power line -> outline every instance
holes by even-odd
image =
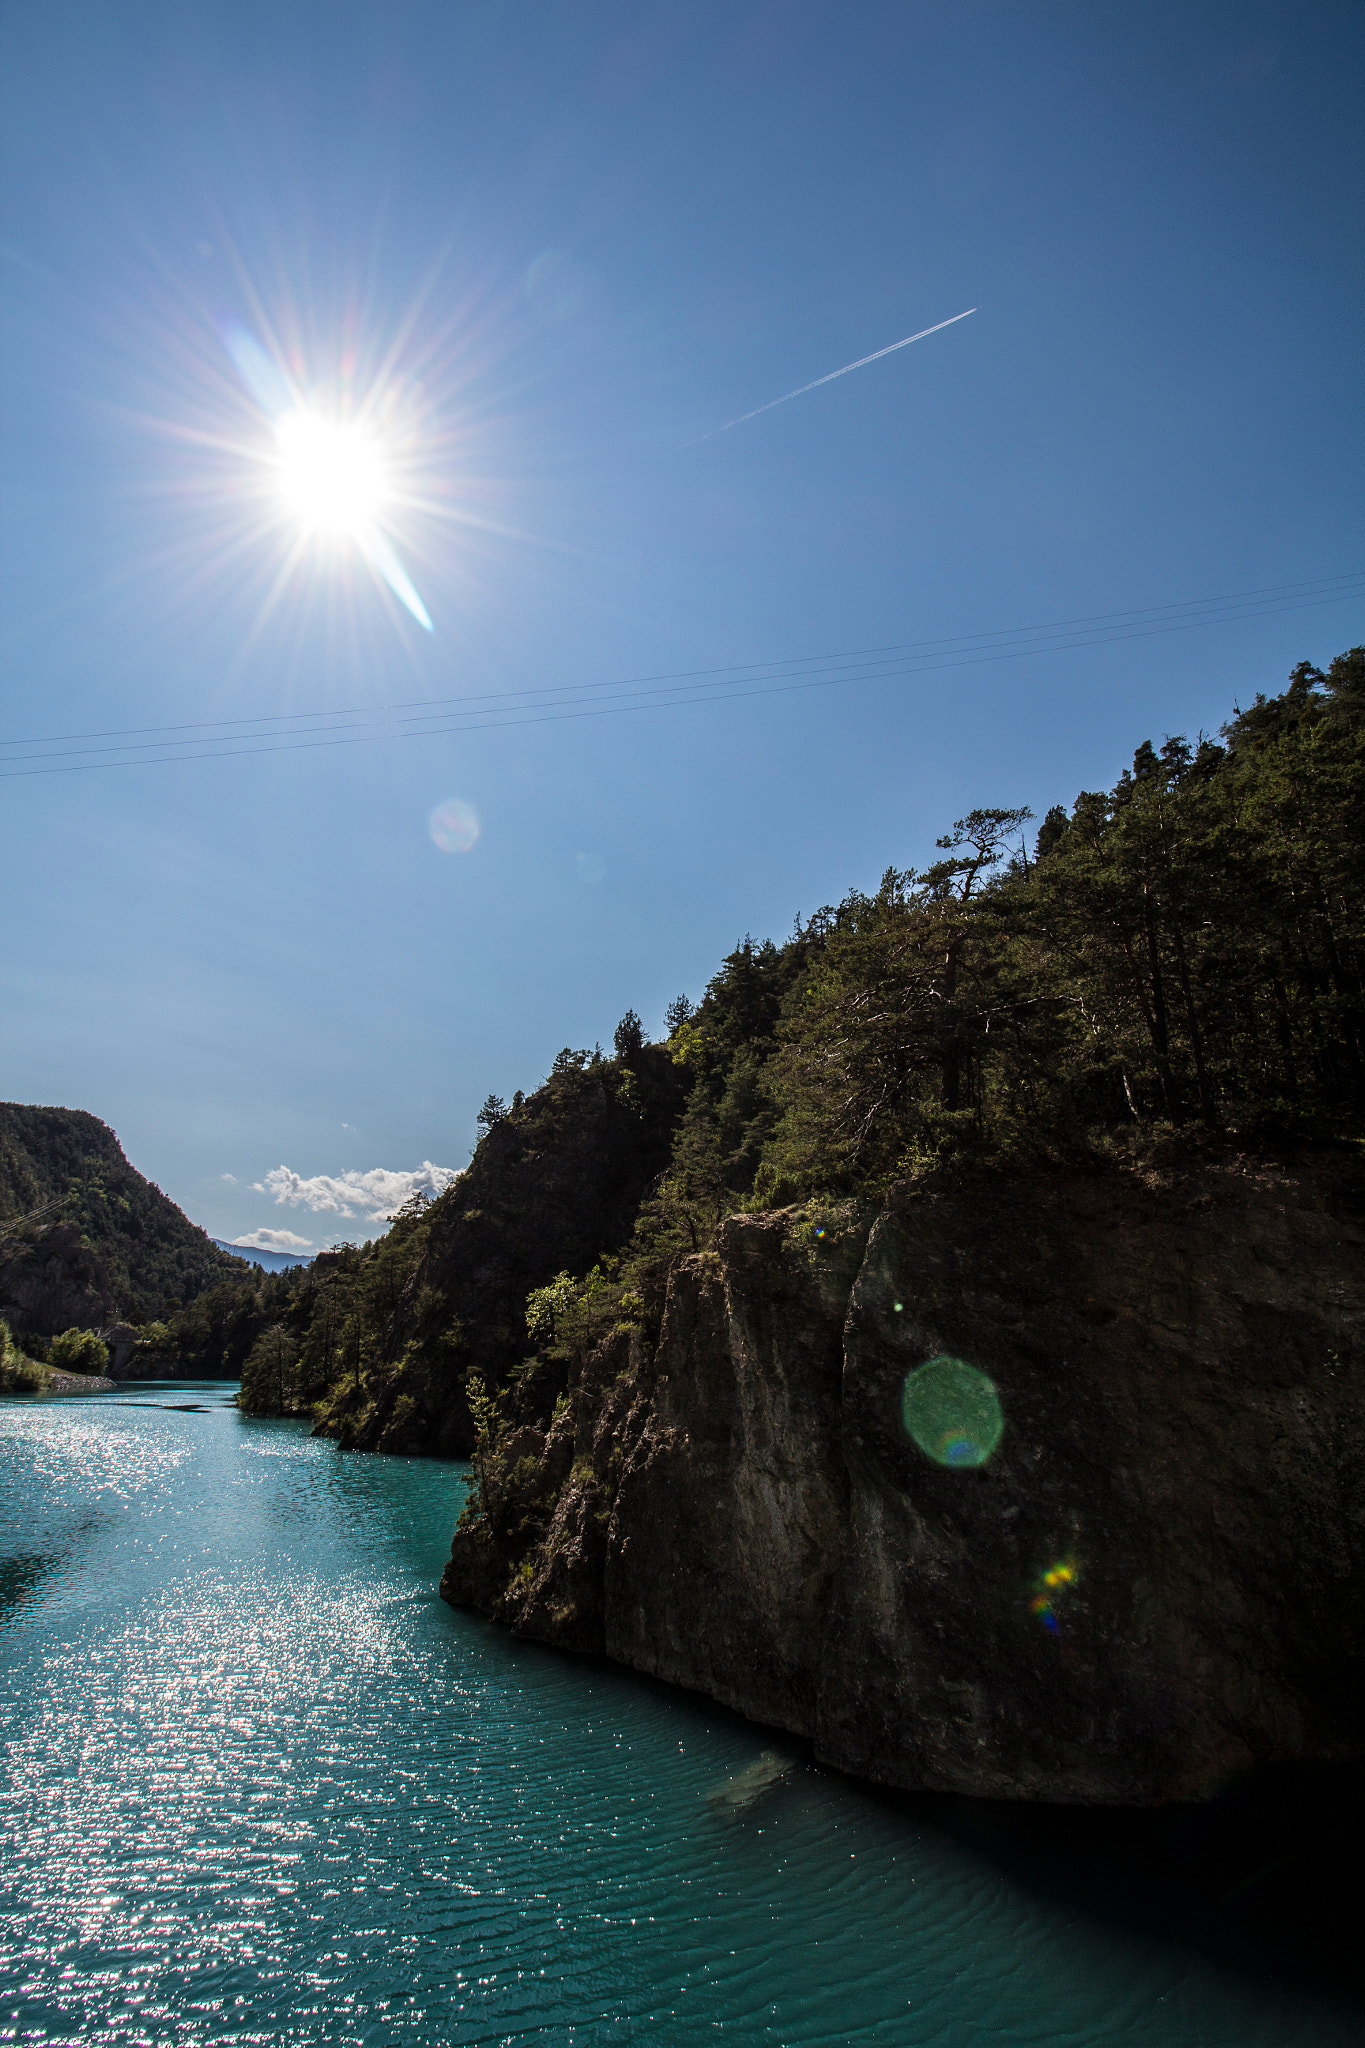
[[[1359,571],[1297,583],[1271,586],[1113,613],[1086,615],[1024,627],[996,629],[980,633],[745,664],[731,664],[709,669],[655,673],[586,685],[578,684],[405,701],[366,712],[364,707],[339,707],[286,714],[258,714],[236,719],[184,722],[173,725],[111,729],[0,741],[0,746],[55,744],[64,741],[206,731],[233,726],[285,723],[313,717],[375,716],[414,709],[431,713],[441,705],[482,703],[520,696],[557,695],[589,689],[628,688],[750,673],[757,670],[795,668],[808,663],[832,663],[946,649],[1037,634],[1114,625],[1127,621],[1235,603],[1282,598],[1287,603],[1314,590],[1343,595],[1335,586],[1359,582],[1365,574]]]
[[[356,707],[0,741],[0,747],[50,750],[10,756],[2,778],[302,750],[551,722],[910,677],[960,667],[1062,652],[1322,606],[1365,593],[1361,571],[1339,576],[1009,629],[857,650],[581,684],[531,687],[401,703],[372,710]]]

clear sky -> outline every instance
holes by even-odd
[[[972,804],[1047,806],[1113,780],[1142,738],[1218,726],[1234,703],[1363,638],[1360,600],[1213,608],[1194,628],[1122,637],[1108,627],[1015,659],[894,662],[876,679],[744,693],[581,717],[597,684],[929,642],[1346,576],[1362,567],[1362,9],[1355,5],[1027,4],[392,4],[10,0],[0,13],[3,72],[3,719],[0,799],[3,1096],[87,1108],[113,1124],[131,1158],[215,1234],[365,1235],[363,1202],[344,1220],[328,1181],[464,1164],[484,1094],[536,1086],[561,1045],[605,1043],[628,1005],[656,1032],[669,997],[699,993],[726,950],[931,853],[935,836]],[[252,361],[310,418],[361,420],[390,483],[383,530],[433,629],[405,609],[352,532],[310,536],[279,492],[281,449]],[[395,738],[301,715],[484,698]],[[723,433],[721,423],[972,306],[972,317]],[[201,759],[60,753],[184,724]]]

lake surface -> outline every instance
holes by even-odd
[[[70,2043],[845,2043],[979,2048],[979,2044],[1151,2044],[1151,2048],[1331,2048],[1363,2038],[1347,1970],[1361,1923],[1313,1905],[1314,1849],[1285,1831],[1228,1833],[1205,1816],[1061,1816],[879,1794],[810,1765],[802,1751],[696,1698],[606,1666],[523,1644],[441,1603],[435,1590],[465,1481],[453,1464],[347,1455],[292,1424],[239,1417],[228,1384],[155,1382],[98,1396],[0,1400],[0,1700],[8,1747],[0,1797],[0,2040]],[[764,1750],[795,1760],[783,1777]]]

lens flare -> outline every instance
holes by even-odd
[[[1074,1557],[1069,1556],[1056,1562],[1040,1573],[1035,1583],[1035,1590],[1029,1602],[1029,1612],[1035,1616],[1050,1634],[1060,1633],[1060,1623],[1053,1596],[1075,1584],[1080,1573]]]
[[[1004,1430],[1004,1417],[994,1384],[986,1375],[960,1359],[941,1354],[910,1372],[903,1383],[902,1418],[907,1433],[927,1457],[948,1468],[970,1468],[982,1466],[994,1451]]]
[[[471,849],[480,835],[481,827],[479,818],[472,805],[462,799],[450,798],[436,805],[430,814],[429,831],[432,842],[444,853],[465,853]]]

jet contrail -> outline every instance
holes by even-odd
[[[712,437],[825,384],[922,339],[967,317],[978,309],[972,308],[857,360],[723,424],[698,437],[698,442]]]

